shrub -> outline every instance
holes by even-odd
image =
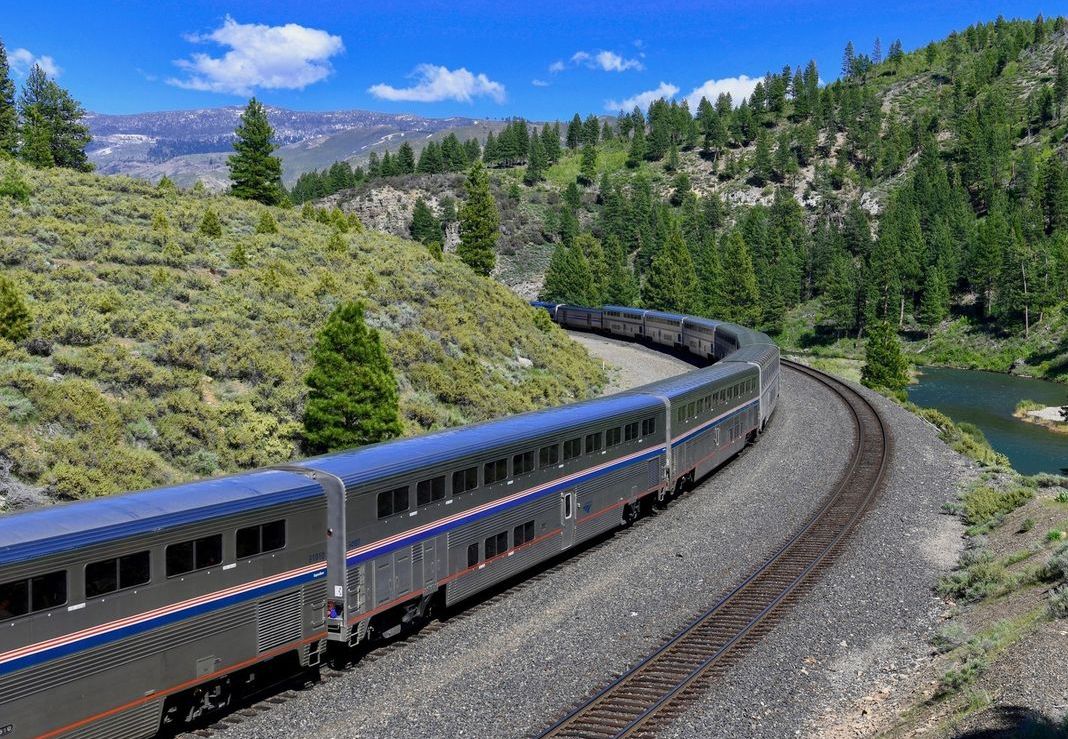
[[[215,238],[223,236],[222,225],[218,215],[212,207],[206,210],[199,226],[200,233],[206,236]]]
[[[975,653],[967,656],[964,662],[957,667],[949,670],[941,678],[938,693],[942,696],[958,692],[978,679],[988,668],[989,664],[985,656],[981,653]]]
[[[1016,486],[1006,490],[1001,490],[986,486],[979,485],[972,488],[963,495],[963,510],[965,521],[969,524],[975,526],[987,525],[995,522],[998,517],[1014,510],[1029,500],[1033,497],[1033,491],[1026,487]]]
[[[4,175],[0,180],[0,198],[7,197],[24,204],[28,204],[30,200],[31,191],[29,186],[23,178],[15,164],[11,163],[6,170]]]
[[[1068,618],[1068,585],[1054,589],[1050,592],[1048,605],[1048,609],[1051,616],[1055,618]]]
[[[1030,531],[1034,529],[1035,524],[1035,520],[1031,517],[1024,519],[1017,533],[1025,533]]]
[[[1059,548],[1049,559],[1045,567],[1045,575],[1047,579],[1054,580],[1068,580],[1068,544]]]
[[[936,588],[939,595],[969,602],[979,601],[1003,592],[1007,582],[1008,576],[1004,566],[994,561],[991,556],[990,560],[976,563],[942,577]]]
[[[262,214],[258,222],[255,230],[257,234],[274,234],[278,233],[278,226],[275,219],[269,210],[265,210]]]
[[[22,294],[13,280],[0,273],[0,337],[12,342],[20,341],[29,335],[31,326],[31,318],[29,309]]]
[[[965,644],[968,640],[968,635],[965,629],[961,625],[954,623],[950,623],[940,628],[930,639],[932,645],[938,653],[947,653]]]

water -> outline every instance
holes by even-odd
[[[1068,404],[1068,386],[1045,381],[987,372],[922,366],[918,384],[909,387],[909,400],[920,406],[938,409],[957,422],[969,422],[980,428],[995,449],[1008,457],[1017,471],[1026,474],[1045,472],[1058,473],[1068,467],[1068,435],[1053,432],[1037,425],[1016,419],[1012,414],[1019,400],[1029,399],[1047,406]]]

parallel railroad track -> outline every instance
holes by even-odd
[[[762,638],[811,587],[843,550],[849,535],[882,486],[890,458],[891,436],[880,413],[865,397],[841,381],[800,364],[783,360],[782,364],[827,386],[847,404],[853,417],[856,443],[846,471],[824,504],[790,540],[727,595],[634,666],[570,710],[538,736],[595,739],[652,735],[679,715],[710,680],[721,675]]]

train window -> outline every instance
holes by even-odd
[[[487,560],[493,557],[506,552],[508,548],[508,536],[507,531],[485,538],[485,557]]]
[[[602,434],[599,432],[589,434],[585,436],[585,447],[586,453],[591,453],[599,451],[601,449],[603,444],[602,439]]]
[[[286,532],[284,519],[264,524],[238,529],[236,536],[236,555],[238,559],[255,556],[262,553],[284,549]]]
[[[28,590],[29,612],[35,612],[49,609],[60,606],[67,602],[67,574],[65,570],[29,578],[28,583]],[[0,586],[0,618],[6,610],[11,616],[24,614],[27,600],[25,592],[27,580]],[[11,605],[5,605],[3,590],[8,589],[14,597]],[[21,608],[21,613],[15,612]]]
[[[528,451],[513,456],[513,475],[516,476],[524,474],[534,470],[534,451]]]
[[[220,564],[222,560],[222,534],[217,534],[171,545],[166,548],[166,571],[168,578]]]
[[[484,484],[489,485],[507,479],[508,475],[508,470],[507,459],[501,459],[484,464]]]
[[[467,551],[467,565],[469,568],[478,564],[479,558],[479,544],[476,542],[469,545]]]
[[[687,406],[687,416],[690,418],[695,418],[697,411],[695,402],[690,402]]]
[[[633,422],[625,425],[624,429],[626,441],[631,441],[638,438],[638,422]]]
[[[612,447],[620,444],[622,440],[622,428],[618,427],[607,430],[606,435],[606,447]]]
[[[513,546],[518,547],[534,540],[534,522],[530,521],[523,524],[515,526],[513,530]]]
[[[402,486],[397,488],[379,493],[377,497],[377,514],[379,519],[385,518],[409,509],[409,490],[408,486]]]
[[[114,591],[146,584],[150,579],[150,553],[146,551],[91,563],[85,566],[85,594],[87,598],[97,597]]]
[[[422,506],[445,498],[445,476],[438,476],[427,480],[420,481],[417,486],[417,505]]]
[[[29,583],[27,579],[0,584],[0,620],[24,615],[29,612]]]
[[[655,418],[649,418],[641,421],[641,432],[642,436],[646,436],[651,435],[655,433]]]
[[[539,466],[543,468],[558,464],[560,451],[558,445],[544,446],[539,451]]]
[[[454,472],[452,476],[452,490],[453,494],[457,494],[469,491],[478,487],[478,478],[477,467],[472,467]]]
[[[564,442],[563,447],[564,448],[563,455],[564,462],[581,456],[581,439],[575,438]]]
[[[676,422],[679,423],[683,422],[685,415],[685,406],[678,407],[675,415],[676,417]]]

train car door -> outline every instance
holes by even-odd
[[[562,543],[560,548],[565,549],[573,545],[575,541],[577,493],[576,489],[572,488],[561,492],[560,510],[561,514]]]

